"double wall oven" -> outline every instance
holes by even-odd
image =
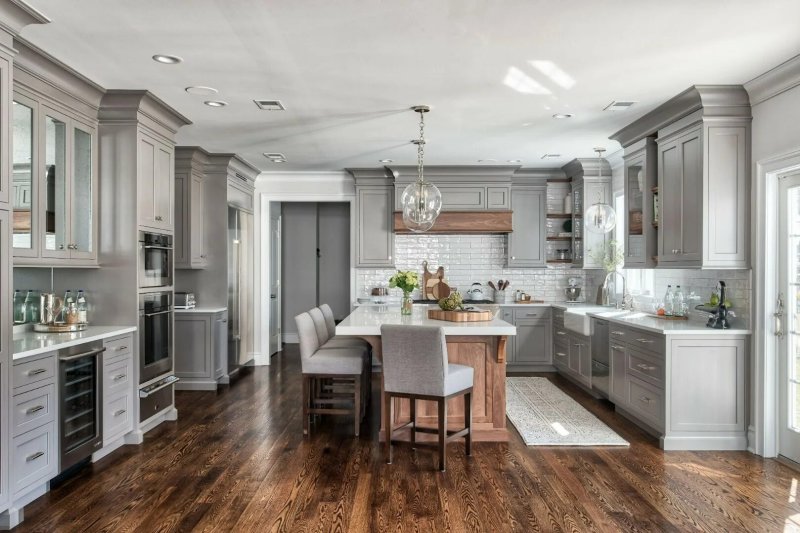
[[[139,232],[139,331],[140,421],[144,421],[172,404],[172,384],[179,380],[173,375],[173,338],[174,316],[173,271],[173,241],[170,235],[145,232]]]

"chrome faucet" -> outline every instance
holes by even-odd
[[[611,305],[610,297],[608,287],[609,282],[612,276],[616,274],[623,280],[622,289],[622,296],[621,301],[618,299],[615,303],[616,308],[624,310],[628,309],[632,310],[633,308],[632,301],[630,301],[630,296],[627,292],[626,285],[626,278],[622,273],[616,270],[613,270],[607,274],[602,285],[603,305]]]

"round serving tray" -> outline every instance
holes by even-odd
[[[53,333],[66,333],[83,331],[87,328],[87,324],[44,324],[36,323],[34,326],[34,331],[38,332]]]

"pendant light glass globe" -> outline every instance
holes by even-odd
[[[442,198],[439,189],[431,183],[423,181],[417,181],[406,186],[401,196],[401,204],[403,208],[403,221],[407,228],[414,232],[425,232],[432,228],[441,210],[442,204]]]
[[[610,205],[602,203],[596,203],[588,208],[584,216],[586,229],[592,233],[601,234],[609,233],[616,225],[616,215],[614,210]]]

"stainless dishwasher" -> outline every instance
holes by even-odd
[[[60,458],[59,469],[60,473],[89,456],[102,447],[102,354],[105,350],[102,341],[96,341],[58,350],[59,370]]]
[[[591,383],[594,390],[603,397],[608,398],[609,392],[609,372],[610,368],[609,355],[609,324],[607,320],[592,319],[591,343],[592,363],[592,376]]]

